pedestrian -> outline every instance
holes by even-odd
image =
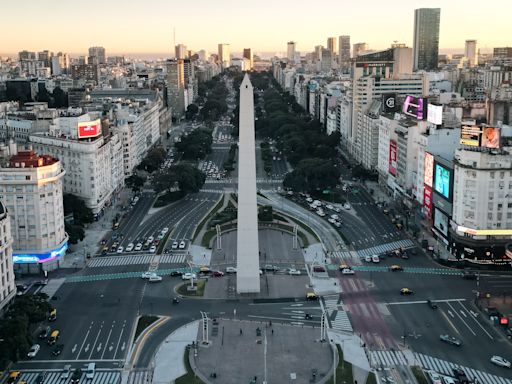
[[[241,328],[240,329],[240,335],[243,335],[243,332]]]
[[[272,332],[272,336],[274,334],[274,330],[272,328],[271,334]]]
[[[269,326],[272,327],[272,321],[269,321]]]

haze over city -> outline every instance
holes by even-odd
[[[312,51],[315,45],[324,44],[327,36],[352,35],[352,42],[365,41],[373,49],[386,49],[395,41],[412,46],[414,9],[422,7],[441,7],[440,52],[462,52],[465,39],[478,39],[481,51],[485,52],[495,46],[504,46],[511,30],[508,13],[496,11],[509,9],[509,0],[494,0],[491,7],[479,1],[407,0],[353,2],[330,0],[320,0],[313,3],[288,0],[282,1],[263,0],[255,2],[224,0],[198,0],[193,2],[150,0],[143,3],[135,0],[117,1],[92,0],[85,3],[79,0],[55,0],[50,3],[34,0],[21,2],[5,1],[2,5],[2,14],[13,16],[3,18],[0,28],[2,39],[0,54],[12,55],[23,49],[61,51],[76,55],[83,54],[89,46],[98,45],[104,46],[110,54],[147,54],[164,57],[173,51],[173,28],[176,32],[176,44],[183,43],[190,49],[216,51],[217,43],[230,43],[232,52],[241,52],[244,47],[252,47],[253,51],[268,55],[285,50],[286,40],[297,41],[297,50],[303,52]]]

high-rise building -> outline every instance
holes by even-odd
[[[105,49],[106,48],[97,46],[95,47],[90,47],[88,51],[89,55],[89,63],[92,64],[106,64],[106,56]]]
[[[100,73],[100,69],[98,64],[79,64],[71,66],[71,77],[76,80],[84,79],[88,81],[94,81],[99,82]]]
[[[183,115],[185,111],[185,98],[184,94],[185,86],[185,81],[184,60],[168,60],[166,64],[167,66],[167,83],[168,101],[172,111],[173,118],[180,119]]]
[[[11,157],[7,167],[0,168],[0,188],[2,195],[2,199],[10,214],[13,239],[13,261],[22,272],[40,272],[41,263],[44,270],[52,270],[58,268],[57,260],[66,252],[68,238],[64,226],[63,191],[63,179],[65,172],[60,161],[52,156],[39,156],[33,151],[22,151]]]
[[[252,52],[251,48],[244,48],[243,53],[243,58],[249,60],[249,70],[252,70],[253,66],[253,59]]]
[[[343,36],[339,36],[339,62],[341,63],[350,61],[350,56],[351,58],[350,52],[351,48],[350,41],[350,36],[346,35],[341,35]]]
[[[465,43],[465,56],[468,60],[468,63],[469,67],[474,67],[478,65],[478,57],[477,44],[477,40],[466,40]]]
[[[24,50],[19,52],[19,59],[20,61],[27,60],[35,60],[37,59],[36,54],[35,52],[32,52]]]
[[[227,68],[231,65],[230,50],[230,45],[228,44],[224,44],[220,43],[222,44],[218,44],[218,59],[223,69]]]
[[[324,49],[322,45],[319,45],[315,46],[315,55],[314,53],[315,60],[320,61],[322,60],[322,50]]]
[[[499,58],[503,59],[512,58],[512,47],[497,47],[493,49],[493,57],[495,58]]]
[[[288,62],[293,63],[294,63],[295,57],[296,46],[296,42],[292,41],[289,41],[287,44],[287,58]]]
[[[413,55],[414,61],[414,70],[435,70],[438,66],[439,42],[440,8],[421,8],[415,10],[414,25]]]
[[[363,42],[361,43],[355,43],[353,46],[353,57],[355,58],[369,49],[369,47],[367,43]]]
[[[178,59],[183,59],[187,58],[187,48],[186,46],[182,44],[179,44],[175,46],[175,58]]]
[[[336,38],[334,37],[328,37],[327,40],[327,50],[328,48],[331,52],[333,58],[336,55],[337,51],[336,42]]]
[[[15,283],[15,278],[13,269],[12,252],[12,241],[11,230],[9,214],[1,201],[0,204],[0,264],[3,268],[0,268],[0,312],[3,312],[3,308],[10,303],[16,294]]]

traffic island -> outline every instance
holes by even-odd
[[[177,293],[182,296],[187,297],[203,297],[206,284],[206,280],[198,279],[200,280],[195,280],[192,286],[191,286],[190,282],[187,282],[179,286],[176,290]]]

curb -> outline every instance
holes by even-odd
[[[158,328],[169,320],[171,318],[167,316],[162,316],[146,328],[141,333],[133,343],[129,351],[125,360],[125,365],[131,370],[135,362],[133,360],[138,358],[139,350],[144,346],[145,338],[149,336],[154,330]],[[137,316],[137,323],[141,316]],[[136,332],[136,326],[133,331]]]

